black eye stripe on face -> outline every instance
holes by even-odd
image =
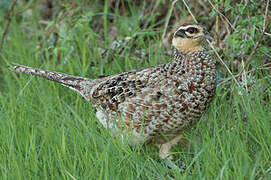
[[[186,29],[187,32],[191,34],[196,33],[198,33],[198,29],[194,27],[190,27]]]

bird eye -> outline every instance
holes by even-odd
[[[191,27],[186,30],[186,31],[190,33],[191,34],[199,32],[198,31],[198,29],[193,27]]]

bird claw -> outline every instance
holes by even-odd
[[[186,167],[185,163],[183,161],[181,162],[181,166],[180,167],[176,165],[173,161],[167,158],[165,159],[164,160],[164,161],[167,166],[168,167],[174,170],[181,172],[185,171]]]

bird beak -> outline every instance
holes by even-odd
[[[204,30],[204,38],[209,40],[212,41],[214,40],[214,38],[211,33],[207,32],[209,31]]]
[[[186,35],[183,29],[181,29],[177,31],[174,35],[174,37],[178,36],[176,37],[182,37],[182,38],[186,37]]]

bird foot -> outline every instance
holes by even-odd
[[[172,146],[174,146],[181,140],[182,136],[183,135],[178,135],[180,136],[177,136],[168,142],[163,144],[157,144],[157,145],[160,149],[159,155],[161,159],[165,159],[167,158],[171,160],[173,160],[173,156],[171,154]]]
[[[181,166],[177,166],[173,161],[173,157],[171,153],[172,147],[173,146],[174,146],[179,142],[182,137],[182,135],[178,135],[180,136],[177,136],[168,142],[163,144],[157,144],[157,147],[158,145],[160,149],[159,153],[159,157],[164,160],[165,164],[170,168],[179,171],[184,171],[185,169],[185,163],[183,162],[181,162]]]
[[[165,159],[164,160],[164,161],[167,167],[174,170],[181,172],[185,171],[186,167],[185,163],[183,162],[184,161],[180,162],[180,165],[176,165],[176,163],[171,160],[167,158]]]

